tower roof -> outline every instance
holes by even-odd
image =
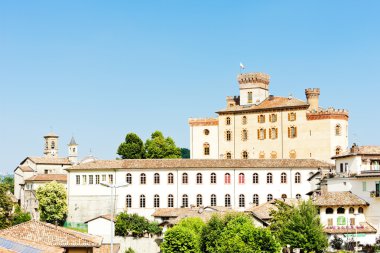
[[[68,144],[69,146],[78,145],[75,140],[74,137],[72,137],[70,143]]]
[[[44,136],[44,138],[51,137],[60,137],[58,135],[53,132],[50,132]]]

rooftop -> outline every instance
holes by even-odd
[[[61,227],[38,221],[32,220],[27,222],[19,224],[3,230],[0,230],[0,237],[12,238],[12,240],[25,240],[40,244],[52,246],[65,247],[100,247],[102,241],[102,237],[87,234]]]
[[[260,219],[265,221],[266,220],[270,220],[271,218],[270,214],[272,210],[275,211],[277,210],[276,204],[275,206],[276,201],[281,201],[290,206],[296,205],[298,204],[298,200],[296,199],[274,199],[274,200],[267,202],[264,203],[260,205],[252,207],[246,210],[246,212],[250,212]]]
[[[27,179],[24,180],[27,181],[61,181],[66,182],[67,180],[67,175],[65,174],[40,174],[31,177]]]
[[[362,155],[375,156],[379,156],[379,160],[380,158],[380,146],[358,146],[354,144],[349,150],[339,155],[333,156],[332,159],[341,158],[351,156]]]
[[[330,168],[332,164],[317,160],[311,159],[126,159],[124,160],[99,160],[81,164],[65,169],[69,171],[78,170],[117,169],[170,169],[193,168],[255,168],[259,169],[278,168],[296,168],[300,169],[305,168]]]
[[[324,228],[324,231],[328,234],[347,234],[366,233],[377,233],[377,230],[368,223],[366,222],[361,222],[360,225],[356,226],[328,226]]]
[[[45,164],[66,165],[70,165],[72,164],[68,158],[64,158],[42,157],[28,157],[24,159],[20,164],[22,164],[28,159],[30,159],[33,163],[38,164]]]
[[[348,191],[344,192],[328,192],[322,191],[321,195],[317,195],[313,201],[315,205],[320,206],[365,206],[369,205],[367,202],[356,195]]]

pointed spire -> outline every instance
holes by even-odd
[[[78,145],[75,140],[74,137],[72,137],[70,143],[68,144],[69,146]]]

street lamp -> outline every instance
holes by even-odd
[[[116,189],[122,187],[126,187],[130,184],[124,184],[118,185],[101,182],[100,185],[107,187],[111,189],[111,228],[110,248],[110,252],[113,253],[113,246],[114,228],[114,223],[115,223],[113,218],[114,214],[114,206],[113,193],[113,189],[115,189],[115,199],[116,197]]]

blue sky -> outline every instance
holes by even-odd
[[[116,150],[127,132],[136,132],[144,141],[155,129],[173,137],[179,146],[189,147],[188,117],[215,117],[214,112],[225,106],[225,96],[239,94],[236,79],[241,61],[246,65],[247,71],[264,72],[271,75],[270,93],[286,97],[290,94],[305,100],[304,89],[310,87],[321,87],[320,105],[326,107],[344,108],[350,111],[350,143],[355,141],[361,145],[380,145],[378,94],[380,90],[380,28],[380,1],[195,1],[83,1],[37,1],[0,1],[0,10],[0,173],[11,172],[25,157],[42,155],[43,137],[52,128],[60,137],[60,155],[67,156],[67,144],[73,134],[78,142],[81,157],[88,155],[91,149],[94,155],[102,159],[116,158]]]

